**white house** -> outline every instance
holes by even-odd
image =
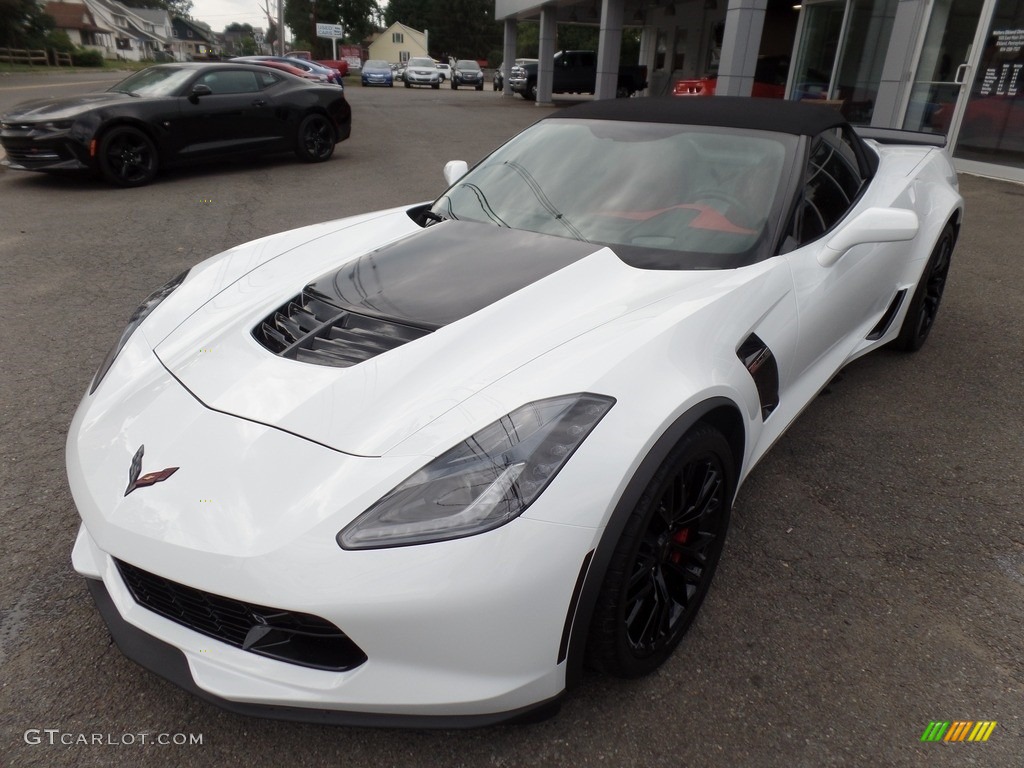
[[[416,30],[403,24],[396,22],[375,38],[368,47],[370,59],[404,63],[413,57],[429,56],[428,49],[428,32]]]

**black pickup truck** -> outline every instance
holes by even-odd
[[[594,51],[570,50],[556,52],[554,59],[552,93],[595,93],[597,69],[596,63],[597,55]],[[509,85],[514,92],[518,93],[528,100],[536,100],[538,60],[527,60],[512,68],[509,78]],[[647,87],[647,70],[645,66],[636,65],[630,66],[624,65],[619,67],[617,89],[617,97],[628,97]]]

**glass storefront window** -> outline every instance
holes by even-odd
[[[798,100],[811,99],[830,99],[851,123],[868,124],[871,119],[899,0],[825,0],[804,5],[795,71],[791,80],[790,98]]]
[[[839,44],[846,3],[842,0],[826,0],[825,2],[805,3],[797,50],[796,65],[792,73],[790,98],[797,100],[816,98],[828,99],[832,73]]]
[[[848,28],[842,48],[838,72],[832,98],[842,100],[842,112],[852,124],[870,124],[899,0],[854,0],[851,7]]]
[[[1015,0],[1000,0],[997,4],[963,115],[954,153],[956,158],[1024,168],[1024,4]]]
[[[936,0],[932,8],[903,125],[904,129],[935,133],[949,134],[962,84],[957,81],[957,72],[962,62],[967,62],[982,6],[982,0]]]

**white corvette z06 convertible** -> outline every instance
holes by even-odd
[[[179,276],[144,301],[99,369],[73,420],[67,445],[69,481],[83,522],[72,554],[120,648],[132,659],[194,693],[236,712],[323,722],[453,727],[535,717],[550,713],[586,667],[629,678],[653,671],[669,656],[697,615],[721,555],[736,489],[767,450],[844,364],[885,344],[913,352],[925,342],[936,316],[964,209],[941,137],[855,130],[828,106],[719,97],[700,100],[632,99],[581,104],[540,120],[471,169],[456,160],[444,169],[449,188],[435,201],[305,227],[234,247]]]

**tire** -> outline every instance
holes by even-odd
[[[436,90],[440,88],[440,83],[434,83],[432,84],[431,85],[432,89],[434,89]]]
[[[587,645],[587,664],[616,677],[635,678],[654,672],[672,653],[695,618],[710,585],[724,545],[736,475],[730,446],[722,434],[706,424],[698,424],[676,445],[652,477],[631,514],[614,551],[596,605]]]
[[[327,118],[320,113],[312,113],[305,116],[300,123],[296,135],[295,152],[299,159],[305,162],[312,163],[325,162],[332,156],[336,141],[334,130]]]
[[[475,90],[480,91],[482,91],[484,88],[482,83],[479,84],[475,86]]]
[[[941,301],[957,237],[957,233],[951,222],[947,222],[929,258],[912,298],[898,336],[892,343],[895,348],[908,352],[916,352],[922,347],[927,339],[936,318]]]
[[[458,86],[454,79],[453,79],[450,84],[451,89],[453,90],[457,90]]]
[[[157,151],[153,142],[140,130],[130,126],[120,126],[110,129],[102,138],[99,148],[99,168],[104,179],[113,184],[123,187],[136,187],[145,185],[151,182],[157,173],[159,163]]]
[[[523,94],[524,98],[530,101],[536,101],[538,93],[536,83],[529,83],[526,90]]]
[[[404,81],[404,85],[406,88],[410,88],[411,86],[411,85],[408,81]]]

